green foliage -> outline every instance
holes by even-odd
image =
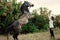
[[[49,26],[49,24],[45,24],[43,27],[44,30],[48,30]]]
[[[17,4],[16,3],[14,4],[8,2],[4,3],[6,2],[1,2],[0,5],[0,29],[1,31],[0,32],[4,33],[5,33],[7,27],[10,25],[16,20],[20,17],[21,13],[20,9],[21,5],[21,2]],[[3,31],[4,31],[5,32],[3,32]]]
[[[55,22],[55,26],[60,28],[60,15],[57,15],[55,19],[56,21]]]
[[[0,16],[1,16],[4,10],[3,11],[4,7],[3,9],[3,5],[0,4]]]
[[[46,8],[42,8],[39,9],[41,10],[40,13],[42,14],[38,15],[39,14],[35,12],[37,11],[33,11],[34,15],[34,18],[32,20],[34,23],[34,24],[38,26],[38,29],[43,30],[41,29],[47,30],[47,26],[49,25],[47,25],[49,21],[48,17],[48,13],[49,13]],[[43,11],[42,9],[43,9],[45,10]],[[35,21],[36,22],[34,22],[34,21]]]
[[[39,28],[38,30],[37,26],[33,25],[35,24],[29,23],[28,24],[22,27],[22,32],[24,33],[28,33],[39,32]]]

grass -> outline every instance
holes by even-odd
[[[49,31],[47,31],[45,32],[33,33],[25,34],[21,34],[18,36],[19,40],[50,40],[50,36]],[[56,40],[60,40],[60,30],[55,30],[55,36]],[[7,40],[7,37],[3,35],[0,35],[0,40]],[[9,40],[13,40],[12,36],[10,34],[9,36]]]

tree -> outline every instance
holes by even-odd
[[[57,15],[55,19],[56,21],[55,22],[55,26],[60,28],[60,15]]]
[[[44,7],[41,7],[38,11],[40,11],[40,15],[38,15],[37,11],[38,10],[33,11],[34,15],[34,18],[31,20],[35,23],[34,24],[38,26],[38,29],[49,29],[46,27],[50,26],[48,24],[49,20],[48,15],[50,12],[51,11]]]
[[[20,17],[21,13],[20,9],[21,3],[21,2],[17,4],[18,3],[13,4],[9,2],[3,3],[5,2],[1,2],[0,5],[0,32],[2,32],[2,33],[6,32],[6,28],[10,25],[12,24],[10,23],[12,23]],[[3,32],[3,31],[4,31],[5,32]]]

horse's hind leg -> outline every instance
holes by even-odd
[[[13,36],[14,40],[18,40],[18,37],[19,33],[18,32],[14,32]]]

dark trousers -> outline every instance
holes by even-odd
[[[54,37],[54,28],[50,28],[50,33],[51,37]]]

